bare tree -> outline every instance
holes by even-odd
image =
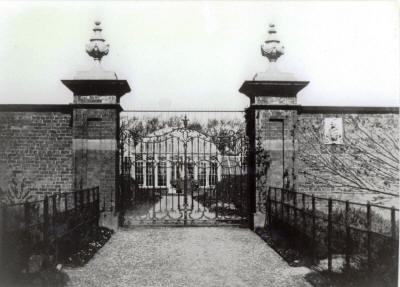
[[[217,147],[220,152],[224,154],[234,154],[242,151],[247,141],[244,141],[245,127],[245,122],[238,119],[225,120],[223,119],[219,120],[215,119],[209,119],[204,129],[204,131],[212,140]]]
[[[322,185],[326,185],[344,190],[354,190],[391,195],[398,197],[399,179],[399,141],[397,128],[389,131],[387,127],[397,127],[394,117],[382,117],[375,119],[359,116],[350,116],[343,119],[346,128],[343,143],[339,145],[324,144],[322,140],[322,124],[306,125],[300,126],[298,134],[299,142],[299,159],[303,168],[299,172],[306,178]]]

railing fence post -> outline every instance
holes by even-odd
[[[285,188],[286,198],[286,202],[285,204],[287,208],[286,207],[287,213],[287,222],[289,226],[291,225],[290,218],[290,199],[289,195],[290,196],[287,190]]]
[[[55,254],[55,262],[57,262],[58,258],[58,254],[57,235],[57,223],[58,219],[57,210],[57,201],[56,203],[57,198],[57,194],[53,194],[52,199],[52,232],[54,237],[55,243],[55,249],[56,247]]]
[[[25,202],[24,205],[24,223],[25,231],[27,232],[29,231],[30,221],[30,207],[29,202]]]
[[[55,218],[57,214],[57,206],[56,201],[57,197],[56,199],[57,195],[55,193],[52,197],[52,210],[53,224],[55,224]]]
[[[293,191],[289,192],[292,193],[293,197],[293,213],[294,221],[293,225],[296,230],[297,224],[297,193]]]
[[[391,235],[393,239],[396,239],[397,232],[396,231],[396,223],[395,208],[396,207],[392,206],[391,211]]]
[[[328,201],[328,241],[328,270],[329,272],[332,271],[332,252],[331,248],[332,230],[332,198],[329,198]]]
[[[397,234],[396,229],[397,231],[396,225],[396,221],[395,208],[396,207],[392,206],[391,211],[391,227],[392,245],[393,262],[393,266],[396,266],[397,268],[393,269],[398,271],[398,246]]]
[[[316,232],[315,215],[315,198],[313,193],[312,195],[312,243],[313,257],[315,260],[316,254],[316,247],[317,249],[316,242]]]
[[[96,188],[93,188],[92,193],[92,207],[95,207],[96,199]]]
[[[306,194],[302,193],[302,216],[303,224],[304,234],[307,234],[307,226],[305,210],[306,209],[305,204],[305,195]]]
[[[64,216],[66,216],[66,212],[68,211],[68,193],[64,193],[64,205],[65,211],[64,209],[65,213]]]
[[[271,223],[271,215],[272,217],[271,210],[271,198],[270,194],[271,192],[270,188],[268,188],[267,197],[267,212],[266,216],[268,216],[268,224],[270,227]]]
[[[76,212],[78,209],[78,202],[77,195],[78,191],[74,191],[73,193],[74,199],[74,208]]]
[[[268,206],[269,211],[268,218],[268,224],[271,225],[272,221],[273,212],[272,207],[272,198],[271,194],[272,192],[270,188],[268,188],[268,193],[267,195],[268,199],[267,199],[269,203]]]
[[[121,194],[120,201],[120,207],[122,212],[125,212],[126,206],[129,206],[128,200],[129,200],[131,194],[131,177],[129,174],[128,179],[128,180],[125,187],[123,184],[121,191],[120,196]]]
[[[280,193],[281,209],[281,221],[284,222],[284,194],[283,189],[280,189]]]
[[[103,194],[103,207],[102,211],[105,212],[106,210],[106,196],[107,195]],[[153,197],[153,201],[154,199],[154,189],[152,189]],[[153,210],[155,207],[155,205],[153,205]]]
[[[367,223],[366,221],[367,227],[366,225],[367,233],[367,256],[368,268],[370,271],[372,267],[371,262],[372,261],[371,254],[371,215],[371,206],[369,201],[368,201],[366,206],[367,208]]]
[[[27,202],[24,202],[24,221],[25,235],[27,239],[27,242],[31,243],[31,233],[29,232],[30,222],[30,210],[29,202],[25,201]],[[25,260],[24,262],[25,270],[28,270],[28,260]],[[31,254],[27,255],[30,256],[30,255]]]
[[[277,191],[275,187],[274,192],[274,217],[276,218],[278,216],[277,201]]]
[[[345,222],[346,236],[346,240],[345,253],[346,251],[345,258],[345,269],[348,270],[350,269],[351,248],[351,242],[349,221],[350,205],[349,201],[347,199],[345,207]]]
[[[88,190],[87,189],[86,198],[86,208],[90,206],[90,194],[92,190],[92,188]]]
[[[47,246],[48,246],[49,232],[49,218],[48,201],[48,197],[46,194],[43,203],[43,219],[44,217],[43,226],[43,235],[44,245]]]
[[[82,188],[80,191],[80,210],[82,211],[84,207],[84,191]]]
[[[96,200],[97,216],[99,220],[100,217],[100,198],[99,191],[99,187],[96,187]]]
[[[5,274],[1,274],[3,270],[5,273],[6,271],[4,270],[6,259],[5,261],[7,248],[6,246],[7,238],[6,236],[8,232],[7,231],[7,219],[8,221],[7,214],[7,207],[1,204],[0,205],[1,215],[0,219],[0,223],[1,229],[0,236],[0,275],[4,275]]]

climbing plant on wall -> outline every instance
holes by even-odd
[[[29,181],[25,178],[23,178],[19,180],[15,173],[14,172],[6,188],[0,188],[1,199],[2,203],[7,204],[23,203],[24,202],[29,200],[33,198],[32,193],[31,195],[30,185]]]
[[[323,122],[320,118],[300,124],[298,133],[300,168],[299,172],[305,179],[318,185],[323,185],[338,188],[342,190],[372,192],[398,196],[399,180],[399,137],[397,128],[398,124],[394,117],[377,117],[354,115],[343,117],[344,133],[343,144],[323,144]],[[387,127],[396,127],[391,130]]]

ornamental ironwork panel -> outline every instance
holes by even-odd
[[[171,224],[186,225],[246,224],[248,215],[247,205],[247,148],[248,142],[244,130],[244,122],[235,121],[209,119],[201,124],[195,120],[191,122],[186,115],[181,115],[179,120],[172,121],[167,119],[171,124],[167,125],[161,124],[154,126],[153,118],[148,118],[147,123],[130,121],[125,118],[121,121],[122,130],[120,147],[121,165],[121,178],[124,188],[121,192],[121,200],[124,207],[122,223],[124,226],[150,224],[167,225]],[[147,128],[149,124],[153,125],[153,130]]]

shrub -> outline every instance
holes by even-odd
[[[212,213],[218,210],[218,214],[229,216],[238,215],[243,217],[247,216],[247,175],[231,175],[233,176],[226,177],[219,181],[214,189],[206,190],[201,194],[193,196],[195,200],[199,200],[205,207],[209,208]],[[234,204],[234,210],[232,207],[230,204]],[[220,205],[220,203],[224,203],[224,206]]]

